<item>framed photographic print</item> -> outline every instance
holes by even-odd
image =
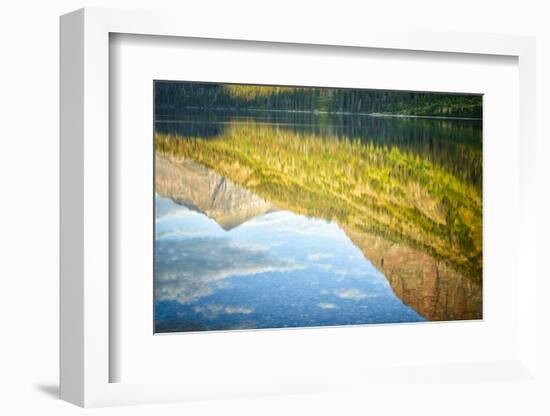
[[[61,397],[80,406],[93,406],[370,389],[392,382],[401,385],[462,380],[466,382],[531,380],[535,371],[536,321],[533,218],[528,214],[532,208],[534,76],[534,41],[530,38],[468,34],[389,33],[373,29],[329,35],[314,24],[306,36],[300,31],[241,26],[247,35],[234,34],[231,23],[221,21],[210,29],[173,14],[84,9],[61,18]]]
[[[219,330],[482,319],[482,95],[185,82],[155,81],[155,333]]]

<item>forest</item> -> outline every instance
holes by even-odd
[[[269,86],[256,86],[236,84],[225,84],[161,81],[155,81],[155,115],[172,116],[185,113],[188,109],[211,109],[244,111],[281,111],[338,113],[380,114],[471,118],[482,119],[482,96],[478,95],[401,91],[355,89]]]

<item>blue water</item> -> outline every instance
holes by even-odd
[[[227,231],[205,215],[176,204],[167,198],[156,196],[155,286],[156,332],[172,332],[241,329],[298,327],[422,321],[426,320],[396,296],[383,274],[374,268],[336,223],[303,216],[287,211],[278,211],[266,213]]]

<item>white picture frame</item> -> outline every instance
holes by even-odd
[[[235,31],[235,24],[221,19],[206,27],[199,20],[187,19],[185,25],[181,24],[183,17],[176,14],[93,9],[83,9],[61,17],[61,282],[61,307],[60,320],[61,398],[82,407],[179,401],[201,398],[238,397],[271,394],[334,391],[350,384],[367,385],[391,378],[402,379],[407,377],[407,371],[383,368],[362,372],[336,368],[329,378],[320,379],[313,373],[299,376],[289,373],[235,383],[232,374],[220,374],[219,380],[197,379],[140,383],[110,382],[109,370],[113,355],[109,347],[110,302],[109,291],[110,260],[109,255],[110,195],[109,121],[109,35],[115,33],[260,42],[277,42],[283,44],[330,45],[336,47],[377,48],[459,54],[505,55],[517,58],[519,63],[519,187],[520,205],[518,222],[517,269],[523,271],[517,294],[518,353],[507,360],[477,362],[459,365],[444,363],[438,366],[418,366],[416,377],[431,379],[436,374],[477,382],[483,379],[474,375],[492,373],[519,380],[536,377],[536,278],[535,259],[536,229],[534,184],[535,168],[535,42],[533,38],[504,35],[386,31],[358,28],[329,35],[320,27],[313,26],[307,31],[289,28],[282,32],[274,23],[247,27],[245,22]]]

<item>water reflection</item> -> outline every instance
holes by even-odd
[[[155,170],[156,206],[155,278],[156,332],[333,325],[440,320],[480,319],[482,315],[481,188],[481,122],[473,120],[396,119],[359,116],[265,112],[191,113],[176,120],[164,116],[157,123]]]
[[[376,117],[364,115],[266,111],[188,111],[184,114],[170,115],[157,115],[156,124],[156,131],[160,133],[175,133],[185,137],[216,138],[233,126],[242,125],[250,130],[266,124],[274,129],[301,134],[311,134],[321,137],[331,137],[343,139],[359,139],[365,144],[372,143],[378,146],[396,146],[405,151],[411,152],[423,159],[432,161],[448,169],[457,175],[477,186],[481,186],[482,176],[481,143],[482,121],[473,119],[440,119]]]
[[[262,214],[228,231],[207,215],[176,204],[172,200],[156,195],[157,207],[155,261],[156,331],[163,332],[244,328],[267,328],[419,321],[425,320],[395,295],[387,280],[362,254],[337,224],[284,211],[274,211]]]

